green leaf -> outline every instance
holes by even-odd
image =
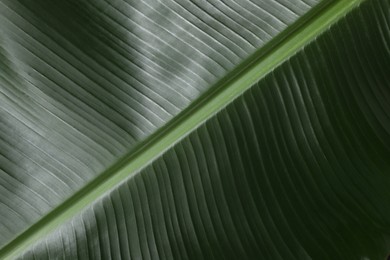
[[[390,3],[386,0],[369,0],[352,11],[361,1],[338,1],[318,4],[314,1],[279,1],[255,3],[184,2],[155,6],[118,1],[88,3],[47,1],[9,1],[1,0],[0,56],[1,161],[1,240],[4,245],[0,258],[79,259],[157,258],[170,259],[254,258],[279,259],[384,259],[390,249],[389,226],[390,138],[389,78],[390,60]]]
[[[0,226],[0,246],[5,245],[23,231],[73,196],[89,183],[99,183],[118,168],[153,139],[152,135],[160,136],[164,126],[174,118],[210,88],[215,91],[213,85],[221,83],[235,67],[243,67],[242,61],[267,43],[270,47],[281,40],[276,39],[271,41],[274,36],[283,37],[290,29],[283,34],[279,34],[311,8],[317,1],[306,3],[299,1],[295,4],[279,2],[262,4],[247,2],[243,5],[216,3],[140,3],[124,1],[96,1],[92,2],[68,1],[5,1],[0,1],[1,95],[1,121],[2,125],[0,150],[2,199],[0,205],[2,219]]]

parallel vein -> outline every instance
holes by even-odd
[[[148,142],[142,143],[128,156],[124,158],[117,164],[96,178],[69,199],[56,208],[2,249],[0,256],[14,256],[27,247],[34,241],[66,221],[116,186],[132,176],[156,157],[183,138],[210,117],[230,103],[262,77],[278,66],[321,33],[341,17],[358,5],[362,1],[337,1],[323,8],[323,4],[318,6],[287,31],[279,35],[244,64],[240,65],[236,70],[223,80],[210,92],[205,94],[204,97],[191,104],[184,112],[177,115],[173,121],[148,138]],[[212,223],[216,224],[221,221],[225,223],[242,223],[237,219],[225,219],[229,216],[220,216],[221,220],[211,219]],[[137,221],[148,221],[148,207],[136,213],[141,215]],[[226,232],[241,232],[245,230],[251,234],[249,226],[241,226],[234,229],[232,225],[233,230]],[[142,244],[148,247],[153,246],[145,242],[152,238],[142,238],[144,231],[139,230],[140,238],[145,240]],[[220,207],[229,207],[213,201],[214,206],[209,206],[210,210]],[[212,164],[210,169],[203,169],[210,173],[222,166]],[[176,222],[179,220],[172,220],[173,226],[178,224],[183,227],[194,224]],[[284,248],[288,254],[294,255],[288,245]],[[65,137],[75,143],[79,141],[72,136]],[[184,240],[191,238],[190,234],[182,234]],[[147,207],[140,202],[133,207]],[[251,243],[249,238],[240,248],[245,248],[245,243]],[[184,255],[190,255],[184,249],[180,249]],[[146,189],[136,186],[131,190]],[[209,144],[214,142],[212,138],[208,136]],[[233,182],[228,185],[235,191]],[[244,161],[239,168],[246,168]],[[185,158],[177,162],[177,168],[180,164]],[[232,237],[225,234],[226,241]],[[82,86],[83,80],[75,84]],[[187,220],[191,219],[191,214],[187,212],[188,216]],[[167,195],[168,200],[175,194]],[[193,246],[204,240],[200,239]],[[46,76],[41,73],[43,81]],[[90,159],[95,161],[99,156]],[[287,224],[286,220],[281,219],[282,222]],[[160,165],[165,168],[170,165]],[[203,160],[210,160],[206,156]],[[217,183],[223,180],[219,180],[212,183]],[[210,151],[214,147],[208,147]],[[133,227],[139,228],[139,224]],[[222,232],[221,226],[218,232]],[[292,242],[295,239],[291,235]],[[168,53],[173,50],[167,49]],[[181,187],[179,182],[176,186]],[[209,215],[214,218],[215,214]],[[146,249],[141,252],[147,253]],[[289,121],[284,120],[283,124]],[[207,149],[203,152],[207,154]],[[199,243],[199,248],[203,247]],[[217,131],[217,127],[213,131]]]

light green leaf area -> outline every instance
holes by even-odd
[[[132,2],[128,1],[22,1],[0,0],[0,213],[0,258],[43,259],[385,259],[390,252],[390,66],[390,4],[389,0],[345,1],[205,1]]]

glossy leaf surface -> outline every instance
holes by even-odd
[[[21,258],[112,259],[238,259],[385,259],[390,250],[389,238],[390,162],[390,5],[388,0],[367,0],[298,52],[273,70],[224,108],[191,133],[142,169],[98,197],[85,207],[81,208],[51,232],[18,253]],[[100,162],[111,159],[92,146],[88,150],[79,154]],[[27,67],[9,58],[4,67],[27,71]],[[93,171],[96,175],[111,163],[107,163]],[[140,138],[122,150],[131,149]],[[229,69],[225,69],[214,81],[226,74]],[[72,157],[78,153],[64,148]],[[13,78],[11,71],[6,75],[17,80],[17,72]],[[112,139],[97,139],[112,144]],[[42,146],[41,151],[53,155]],[[50,193],[39,190],[45,197]],[[208,82],[202,91],[213,84]],[[58,186],[54,191],[63,192]],[[83,148],[84,143],[75,142]],[[96,95],[104,99],[107,95]],[[187,57],[195,58],[193,53]]]
[[[0,0],[0,53],[1,57],[0,98],[1,127],[0,164],[0,201],[0,246],[5,244],[17,234],[36,221],[107,169],[122,157],[132,152],[137,145],[159,129],[257,49],[262,46],[308,11],[318,1],[277,1],[255,2],[245,1],[239,5],[232,0],[225,3],[217,1],[169,1],[165,3],[150,1],[54,1],[48,0],[28,1]]]

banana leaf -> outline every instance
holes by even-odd
[[[390,0],[291,1],[163,1],[98,0],[92,1],[0,0],[0,259],[343,259],[386,259],[390,251],[390,119]]]

